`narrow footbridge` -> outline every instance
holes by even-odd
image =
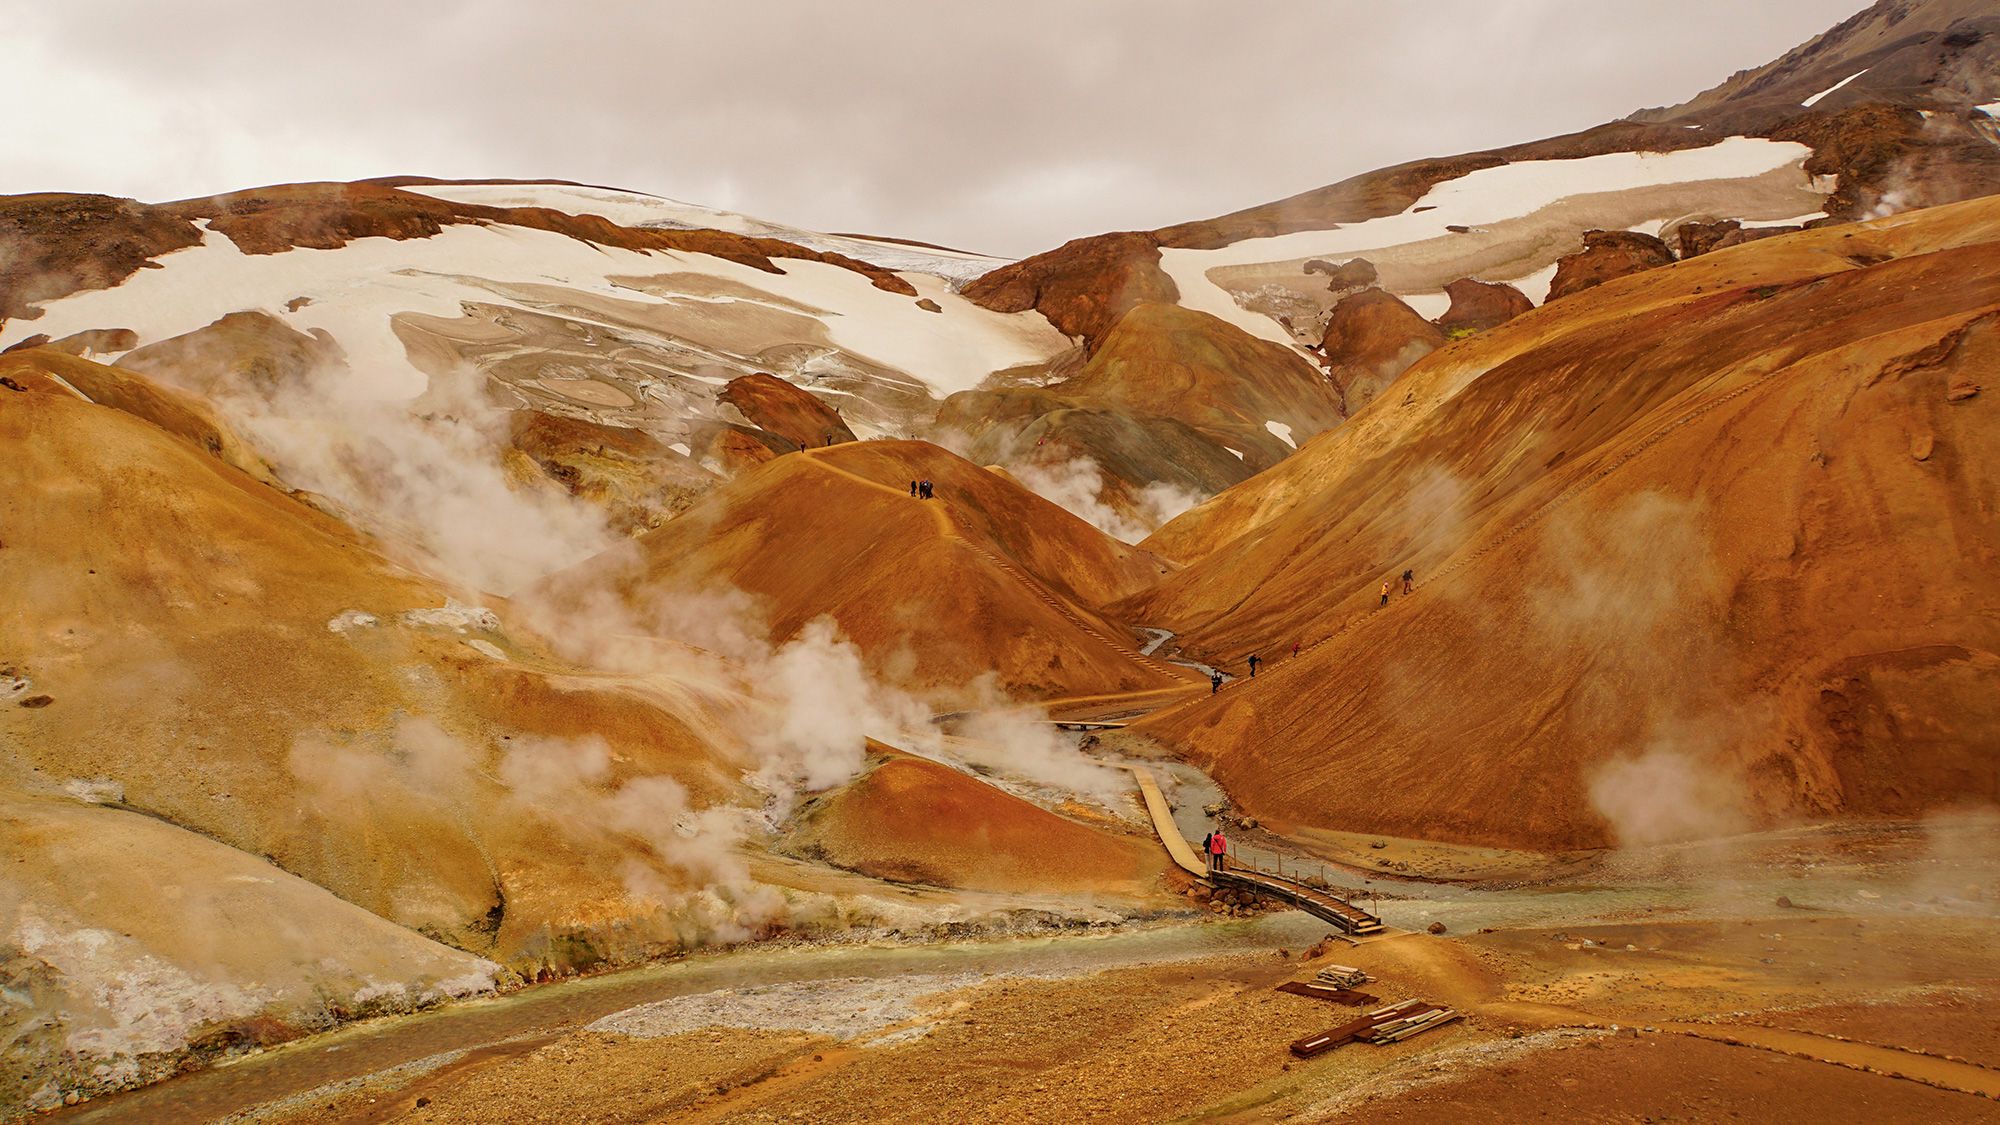
[[[1180,832],[1157,781],[1149,770],[1136,766],[1132,768],[1160,839],[1177,866],[1215,886],[1232,888],[1278,899],[1323,920],[1350,935],[1360,936],[1383,933],[1386,928],[1380,918],[1324,890],[1285,876],[1241,867],[1212,872]]]

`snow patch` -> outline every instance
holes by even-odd
[[[1292,436],[1292,429],[1289,425],[1273,420],[1268,420],[1265,424],[1265,428],[1271,433],[1293,449],[1297,448]]]
[[[1537,306],[1545,303],[1555,275],[1558,269],[1558,263],[1551,263],[1544,267],[1510,282]]]
[[[1242,451],[1228,447],[1224,447],[1226,452],[1230,453],[1240,461],[1244,459],[1244,454]]]
[[[1814,211],[1802,215],[1786,218],[1758,220],[1739,220],[1739,226],[1746,229],[1782,226],[1801,226],[1806,223],[1827,217],[1825,211]]]
[[[402,190],[448,201],[496,207],[539,207],[575,215],[594,214],[627,228],[708,229],[782,240],[817,251],[838,253],[894,271],[924,273],[951,280],[962,285],[1013,260],[993,256],[851,236],[823,234],[722,210],[632,191],[559,184],[488,184],[413,185]]]
[[[1308,258],[1341,259],[1448,235],[1447,226],[1477,227],[1530,215],[1567,197],[1683,183],[1753,178],[1789,166],[1801,166],[1812,150],[1802,144],[1734,135],[1710,146],[1666,153],[1618,152],[1580,158],[1517,162],[1477,171],[1438,184],[1403,212],[1341,227],[1248,239],[1213,250],[1162,248],[1160,266],[1178,285],[1183,306],[1212,314],[1260,338],[1295,347],[1295,341],[1271,318],[1242,309],[1227,292],[1208,278],[1208,271],[1219,267],[1293,261]]]
[[[1800,104],[1804,107],[1812,107],[1820,101],[1866,73],[1867,68],[1843,79],[1832,86],[1805,99]]]
[[[1443,316],[1449,309],[1451,302],[1449,296],[1441,292],[1428,293],[1396,294],[1400,299],[1427,320],[1435,320]]]
[[[823,310],[824,342],[911,375],[940,395],[972,388],[994,370],[1039,362],[1066,344],[1038,313],[998,314],[964,301],[942,277],[918,273],[906,278],[919,293],[916,299],[877,289],[867,276],[837,265],[792,259],[776,260],[778,275],[708,255],[599,247],[554,232],[503,225],[457,224],[425,239],[362,238],[337,249],[298,248],[271,255],[246,255],[226,237],[204,228],[203,243],[167,254],[114,288],[81,292],[44,304],[44,316],[0,325],[0,348],[39,331],[57,337],[107,325],[129,326],[145,345],[200,329],[229,311],[262,310],[302,332],[324,330],[339,343],[355,376],[351,394],[358,398],[408,399],[422,392],[430,380],[412,364],[390,318],[402,312],[456,319],[467,301],[534,311],[501,295],[482,281],[551,285],[624,302],[657,305],[669,330],[684,296],[652,296],[611,282],[612,277],[695,272],[770,295],[774,302]],[[752,349],[807,342],[776,327],[768,339],[749,341]],[[917,310],[913,300],[927,297],[939,303],[942,314]],[[296,296],[308,296],[312,303],[287,309]]]
[[[685,457],[691,457],[691,450],[690,446],[683,442],[677,442],[669,445],[668,447]]]

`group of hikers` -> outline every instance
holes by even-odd
[[[926,499],[926,500],[934,498],[932,481],[926,479],[921,481],[911,480],[910,485],[910,495],[915,498]]]
[[[1402,593],[1407,596],[1413,592],[1413,584],[1414,578],[1413,569],[1406,569],[1401,576]],[[1392,590],[1392,579],[1385,579],[1382,584],[1380,592],[1380,606],[1386,607],[1389,603]]]
[[[1404,595],[1412,594],[1414,587],[1414,568],[1406,568],[1400,576],[1401,588]],[[1396,579],[1384,579],[1380,592],[1380,606],[1388,606]],[[1211,695],[1219,693],[1225,677],[1221,670],[1210,668]],[[1250,677],[1255,679],[1259,668],[1265,661],[1254,652],[1246,658]],[[1291,650],[1291,657],[1296,658],[1302,650],[1300,643],[1295,642]]]

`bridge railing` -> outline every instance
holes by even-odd
[[[1358,898],[1370,899],[1369,913],[1378,913],[1373,908],[1380,899],[1359,889],[1336,886],[1327,878],[1325,863],[1303,863],[1294,859],[1288,863],[1282,854],[1232,847],[1227,857],[1227,871],[1252,872],[1299,884],[1353,906]]]

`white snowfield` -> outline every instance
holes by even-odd
[[[1810,108],[1823,99],[1860,77],[1867,72],[1866,67],[1864,70],[1851,75],[1830,87],[1815,94],[1803,100],[1801,106]]]
[[[194,331],[233,311],[260,310],[303,332],[324,328],[342,346],[354,371],[356,397],[407,398],[421,393],[427,382],[392,329],[391,317],[405,312],[457,318],[463,301],[526,308],[485,283],[552,285],[631,303],[688,308],[688,296],[647,294],[608,279],[695,272],[815,309],[834,345],[908,374],[940,396],[972,387],[995,369],[1041,361],[1069,344],[1039,313],[999,314],[964,301],[943,278],[918,272],[905,279],[943,309],[937,314],[916,307],[916,299],[878,289],[863,274],[827,263],[774,258],[783,274],[773,274],[705,254],[598,247],[554,232],[504,225],[458,224],[428,239],[363,238],[336,250],[295,249],[272,255],[247,255],[220,233],[204,231],[204,243],[157,258],[158,269],[142,269],[115,288],[82,292],[46,303],[44,316],[0,325],[0,348],[39,332],[55,338],[92,328],[131,328],[145,345]],[[698,301],[761,303],[754,297],[713,296]],[[804,341],[776,337],[754,342],[760,348]],[[285,305],[299,296],[311,301],[293,312]]]
[[[1160,264],[1180,289],[1182,305],[1217,316],[1261,338],[1295,347],[1295,343],[1273,319],[1244,309],[1224,289],[1210,281],[1206,272],[1219,267],[1289,261],[1314,257],[1342,259],[1448,235],[1447,226],[1474,227],[1527,216],[1569,197],[1683,183],[1752,178],[1797,165],[1802,184],[1807,178],[1801,166],[1812,150],[1803,144],[1737,136],[1706,147],[1665,153],[1623,152],[1563,160],[1522,161],[1481,170],[1438,184],[1403,212],[1341,227],[1250,239],[1212,250],[1163,248]],[[1548,288],[1535,273],[1521,279],[1487,278],[1511,281],[1539,302]]]
[[[1265,429],[1290,447],[1296,449],[1296,443],[1292,436],[1292,427],[1288,424],[1273,420],[1266,420]]]
[[[632,191],[558,184],[483,184],[411,185],[399,189],[447,201],[497,207],[539,207],[576,215],[595,214],[620,225],[639,228],[712,229],[750,236],[780,239],[818,251],[838,253],[898,272],[917,272],[935,275],[962,285],[1013,260],[974,253],[815,232],[731,212]]]

